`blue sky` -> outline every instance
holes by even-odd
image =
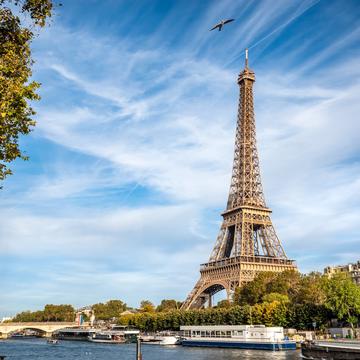
[[[0,266],[1,272],[0,315],[11,315],[21,310],[42,308],[45,303],[70,303],[78,307],[118,297],[134,307],[145,297],[156,303],[165,298],[185,299],[198,277],[199,264],[207,260],[215,241],[221,220],[220,213],[225,207],[230,180],[238,96],[237,75],[243,67],[245,46],[250,48],[250,66],[256,71],[255,98],[259,154],[266,201],[273,211],[273,221],[288,256],[297,260],[300,271],[322,270],[325,265],[346,263],[360,259],[360,143],[359,139],[360,87],[360,4],[358,0],[338,1],[313,0],[293,1],[176,1],[64,0],[51,24],[33,43],[34,79],[41,82],[41,102],[35,104],[38,125],[31,135],[21,140],[22,147],[30,157],[30,161],[14,163],[14,176],[7,179],[0,194]],[[208,31],[220,18],[237,18],[221,32]]]

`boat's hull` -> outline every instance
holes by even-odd
[[[277,342],[263,342],[239,341],[215,340],[206,340],[182,339],[182,346],[207,347],[230,348],[243,349],[266,350],[296,350],[296,342],[289,341]]]
[[[170,345],[176,345],[180,344],[180,341],[178,336],[143,336],[142,335],[141,340],[143,344],[152,345],[161,345],[165,346]]]
[[[113,344],[123,344],[127,341],[121,340],[114,340],[98,339],[89,339],[87,340],[94,343],[98,343]]]
[[[360,342],[335,342],[322,342],[306,343],[302,344],[301,349],[303,358],[308,359],[313,359],[346,360],[356,360],[360,359]]]

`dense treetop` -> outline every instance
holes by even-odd
[[[22,312],[16,315],[12,320],[14,322],[58,322],[56,321],[63,322],[73,322],[75,319],[75,311],[72,305],[59,305],[47,304],[43,310],[33,312],[27,311]]]

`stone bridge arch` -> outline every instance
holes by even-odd
[[[55,331],[67,328],[71,328],[78,327],[78,323],[68,322],[38,322],[30,323],[32,322],[26,323],[13,323],[0,323],[0,339],[6,339],[12,333],[26,329],[32,329],[41,332],[46,337],[50,337],[53,333]],[[84,326],[87,327],[86,323]]]
[[[46,336],[47,333],[46,330],[40,328],[35,326],[22,326],[18,325],[20,326],[15,327],[10,331],[7,333],[7,337],[9,337],[13,335],[15,333],[25,330],[32,330],[37,332],[42,336]],[[1,332],[1,327],[0,330]]]

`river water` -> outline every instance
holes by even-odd
[[[7,360],[53,360],[58,359],[75,360],[135,360],[135,344],[123,344],[119,345],[107,344],[96,344],[84,342],[63,341],[56,345],[47,344],[45,339],[31,339],[21,340],[17,339],[0,341],[0,355],[5,355]],[[237,359],[252,360],[301,360],[300,351],[287,351],[279,352],[247,350],[220,349],[212,348],[195,348],[176,346],[142,345],[143,360],[233,360]]]

